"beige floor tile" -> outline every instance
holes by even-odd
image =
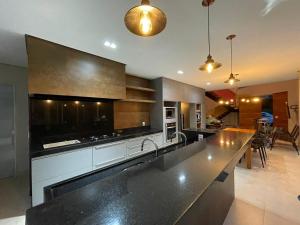
[[[29,179],[27,175],[23,175],[15,178],[0,179],[0,197],[1,201],[0,208],[0,225],[25,225],[25,214],[26,210],[31,206],[31,199],[29,195]]]
[[[297,198],[300,193],[300,158],[291,146],[282,144],[278,144],[272,151],[268,151],[269,158],[266,167],[262,168],[260,164],[260,160],[257,155],[254,155],[253,168],[250,170],[246,169],[244,165],[240,165],[236,168],[235,177],[235,184],[236,198],[235,202],[243,202],[244,204],[248,204],[248,208],[240,204],[235,204],[232,206],[224,224],[229,225],[244,225],[249,223],[247,222],[241,221],[241,217],[237,215],[237,213],[244,214],[251,206],[264,212],[263,223],[265,225],[300,225],[300,203]],[[255,224],[260,221],[253,221],[253,224]]]
[[[264,209],[259,208],[247,203],[240,200],[235,200],[224,223],[224,225],[263,225],[264,223]]]
[[[295,222],[290,220],[291,219],[287,219],[273,213],[266,211],[265,212],[264,221],[264,225],[300,225],[300,223]]]

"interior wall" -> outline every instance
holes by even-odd
[[[15,136],[16,144],[15,142],[16,152],[16,173],[17,175],[29,170],[29,143],[28,139],[29,129],[28,99],[28,82],[27,69],[25,68],[13,66],[2,64],[0,64],[0,84],[9,84],[14,86],[15,90]]]
[[[273,93],[277,93],[281,92],[288,91],[288,101],[289,105],[298,105],[299,103],[299,81],[298,79],[296,80],[292,80],[280,82],[266,84],[250,86],[241,88],[238,89],[237,94],[240,96],[259,96],[272,95]],[[298,123],[299,119],[299,115],[292,110],[291,111],[291,118],[289,121],[289,130],[292,130],[295,124]]]
[[[214,110],[219,104],[213,100],[209,98],[206,96],[205,97],[205,101],[207,116],[212,114]]]

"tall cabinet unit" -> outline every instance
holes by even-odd
[[[196,129],[200,129],[203,128],[202,123],[202,108],[203,104],[199,104],[194,103],[190,104],[190,128]]]
[[[152,85],[156,90],[154,97],[156,102],[153,105],[150,115],[151,120],[151,124],[153,128],[161,129],[165,129],[165,122],[164,118],[165,102],[172,102],[176,103],[177,111],[177,128],[181,123],[179,116],[178,110],[180,110],[180,103],[183,102],[190,104],[190,110],[189,114],[190,120],[190,128],[206,128],[205,105],[205,90],[201,88],[190,85],[173,80],[166,78],[161,77],[154,80],[152,80]]]

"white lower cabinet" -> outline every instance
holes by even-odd
[[[148,141],[145,142],[144,145],[143,151],[141,151],[142,143],[145,138],[148,138],[152,140],[157,144],[159,148],[162,147],[163,143],[163,134],[161,133],[153,135],[149,135],[137,138],[131,139],[127,142],[127,158],[130,158],[150,152],[156,150],[154,144]]]
[[[73,151],[40,157],[32,159],[32,205],[35,206],[40,204],[44,202],[44,187],[48,186],[55,183],[92,171],[92,148],[86,148],[82,149],[78,149]]]
[[[117,163],[155,150],[153,143],[146,141],[144,147],[144,151],[141,150],[142,141],[146,138],[152,139],[158,146],[160,148],[164,146],[163,141],[163,133],[156,134],[150,135],[107,144],[65,152],[32,159],[32,205],[35,206],[44,203],[44,187],[66,180],[73,177]]]
[[[94,170],[122,161],[126,159],[126,143],[125,141],[123,142],[119,142],[102,145],[96,146],[93,149],[93,168]]]

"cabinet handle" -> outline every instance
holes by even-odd
[[[94,167],[99,168],[97,167],[105,166],[109,165],[115,162],[120,162],[118,161],[123,160],[127,157],[121,157],[119,158],[118,158],[104,162],[100,163],[94,165]]]

